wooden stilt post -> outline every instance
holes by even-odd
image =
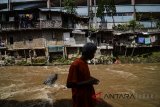
[[[66,46],[65,48],[65,58],[67,58],[68,60],[67,48]]]
[[[27,58],[25,49],[24,48],[24,53],[26,61],[27,61]]]
[[[5,60],[7,56],[7,54],[6,49],[5,51]]]
[[[132,51],[131,57],[132,56],[133,56],[135,48],[135,46]]]
[[[127,48],[126,46],[125,53],[125,58],[127,54]]]
[[[66,58],[66,47],[64,45],[63,50],[63,57]]]

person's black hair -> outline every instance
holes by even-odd
[[[82,56],[88,57],[90,55],[94,53],[95,53],[96,49],[97,51],[97,46],[93,43],[87,43],[83,46],[82,51]]]

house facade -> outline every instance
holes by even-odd
[[[13,57],[17,59],[21,59],[30,60],[30,57],[36,58],[40,57],[47,58],[49,58],[50,63],[58,58],[66,57],[64,58],[73,57],[75,53],[76,54],[78,54],[73,51],[69,51],[73,48],[75,48],[80,55],[80,48],[87,42],[86,40],[88,33],[88,18],[86,17],[80,17],[76,15],[70,14],[63,12],[55,11],[51,9],[45,8],[40,8],[38,9],[23,10],[1,11],[0,14],[1,18],[0,25],[0,49],[1,59],[2,59],[9,56]]]
[[[123,0],[126,2],[118,2],[116,5],[116,13],[113,17],[108,13],[105,12],[104,19],[102,20],[96,16],[96,6],[92,5],[91,9],[93,18],[88,17],[88,6],[78,6],[76,9],[78,15],[69,14],[64,11],[62,7],[50,7],[49,0],[20,0],[12,0],[9,3],[8,0],[2,0],[0,3],[0,52],[1,58],[8,56],[12,56],[18,58],[30,59],[30,57],[42,57],[47,58],[51,61],[63,57],[67,58],[78,57],[84,44],[88,42],[92,42],[97,44],[98,49],[96,55],[110,55],[114,54],[129,55],[133,55],[137,49],[149,47],[154,48],[157,50],[159,46],[159,33],[160,35],[159,27],[157,23],[160,18],[160,4],[157,0],[156,4],[153,2],[136,2],[128,0]],[[134,26],[134,30],[131,25],[133,20],[136,20],[135,24],[142,25],[138,27]],[[139,38],[144,38],[144,43],[138,43]],[[150,43],[146,44],[145,39],[147,40],[147,37]],[[155,39],[154,42],[151,40]]]

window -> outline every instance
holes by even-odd
[[[26,41],[27,40],[23,39],[23,44],[26,45]]]
[[[74,34],[70,33],[70,37],[74,37]]]
[[[52,38],[54,41],[55,37],[55,32],[53,32],[52,34]]]
[[[29,41],[33,41],[33,37],[31,36],[29,36],[28,39]]]
[[[51,20],[51,15],[49,14],[47,14],[46,18],[48,19],[46,20]]]
[[[29,41],[32,41],[34,39],[30,38],[29,37]]]
[[[0,21],[2,21],[2,15],[0,13]]]
[[[10,37],[10,44],[13,44],[13,37]]]
[[[14,21],[14,17],[9,17],[9,21]]]

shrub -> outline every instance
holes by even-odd
[[[16,63],[18,65],[29,65],[31,64],[27,63],[28,62],[23,60]]]
[[[45,58],[34,58],[36,59],[32,59],[32,63],[46,63],[47,61],[47,59]]]
[[[131,56],[126,57],[124,56],[120,56],[119,58],[122,63],[159,63],[160,61],[160,52],[154,52],[152,53],[148,53],[136,56],[131,57]]]

